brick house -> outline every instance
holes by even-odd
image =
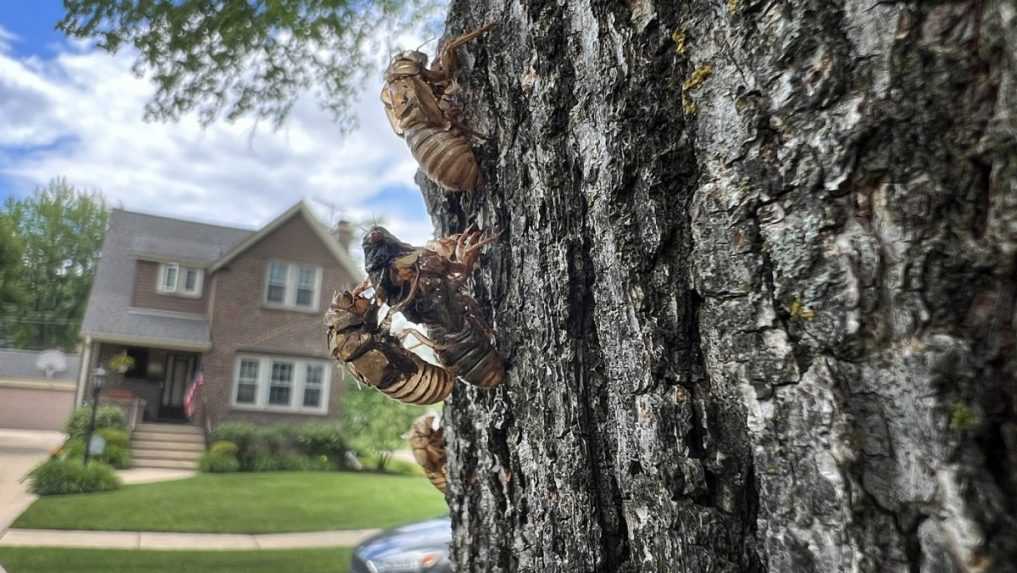
[[[143,404],[143,419],[154,434],[184,431],[183,423],[208,428],[227,420],[267,422],[324,420],[337,414],[342,378],[328,356],[321,319],[334,289],[347,288],[361,281],[361,273],[347,251],[352,234],[347,225],[331,233],[301,201],[258,230],[235,228],[117,210],[112,211],[81,331],[84,342],[75,401],[80,404],[90,395],[91,373],[100,364],[107,368],[111,356],[125,352],[134,359],[134,366],[124,374],[111,374],[102,399]],[[187,420],[182,409],[185,391],[200,370],[206,380],[201,405],[193,420]]]

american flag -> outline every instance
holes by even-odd
[[[198,391],[204,383],[203,371],[199,370],[196,375],[194,381],[188,389],[184,399],[184,410],[187,417],[189,418],[193,416],[195,407],[195,400]]]

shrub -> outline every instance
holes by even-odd
[[[309,456],[300,454],[290,453],[279,456],[278,460],[281,470],[300,471],[325,471],[337,469],[335,465],[327,456]]]
[[[275,471],[283,469],[282,460],[282,456],[275,456],[269,453],[260,453],[255,456],[250,467],[250,471],[258,472]]]
[[[96,455],[89,459],[109,464],[118,469],[127,469],[130,465],[130,451],[127,445],[122,446],[118,443],[107,441],[105,448],[102,454]],[[84,438],[72,438],[65,443],[62,449],[65,459],[83,462],[85,447],[85,442]]]
[[[231,455],[220,453],[215,453],[210,451],[203,454],[199,461],[199,468],[201,472],[216,473],[230,473],[240,471],[240,465],[236,457]]]
[[[325,455],[318,456],[305,456],[306,469],[313,471],[326,471],[340,469],[343,467],[343,460],[335,460]]]
[[[256,446],[260,454],[266,454],[277,455],[285,453],[293,449],[293,433],[290,427],[285,425],[274,425],[259,427],[256,433]]]
[[[403,435],[417,417],[425,413],[427,409],[417,406],[400,403],[372,389],[359,389],[348,377],[343,394],[343,409],[342,426],[351,446],[363,454],[370,454],[370,458],[378,464],[375,469],[383,471],[392,451],[407,447]]]
[[[127,424],[125,415],[119,407],[112,405],[100,405],[96,413],[96,429],[111,428],[126,430]],[[92,406],[81,406],[74,411],[66,425],[66,432],[70,438],[84,438],[88,431],[92,410]]]
[[[114,471],[109,465],[96,461],[90,463],[86,466],[76,459],[62,459],[54,458],[38,466],[29,473],[29,488],[31,492],[41,496],[78,493],[86,493],[118,489],[121,483]]]
[[[230,422],[221,425],[211,433],[213,444],[209,451],[218,454],[231,454],[237,461],[241,471],[319,470],[344,468],[347,448],[337,426],[328,424],[311,423],[299,426],[285,425],[264,426],[260,427],[245,422]]]
[[[345,459],[345,454],[348,448],[337,426],[328,424],[316,423],[309,423],[295,428],[294,432],[296,444],[300,451],[309,456],[316,457],[324,455],[331,459],[341,461]]]
[[[238,446],[232,442],[224,440],[213,442],[209,450],[210,453],[220,455],[224,455],[232,457],[236,457],[239,450]]]
[[[95,458],[101,461],[107,463],[117,469],[128,469],[130,466],[130,449],[126,447],[122,447],[114,445],[107,445],[102,455]]]
[[[220,425],[210,434],[210,438],[213,442],[218,441],[226,441],[234,443],[240,451],[248,450],[253,444],[257,431],[257,427],[252,424],[244,422],[228,422]]]
[[[424,471],[417,463],[395,458],[390,456],[383,462],[379,460],[376,454],[361,456],[361,461],[366,471],[413,476],[425,476]]]
[[[120,429],[109,427],[98,429],[96,433],[102,437],[108,446],[114,446],[125,449],[129,447],[129,433],[124,429]]]
[[[238,450],[235,456],[242,471],[249,471],[253,464],[254,450],[257,440],[257,427],[252,424],[243,422],[229,422],[220,425],[210,434],[209,438],[213,443],[221,441],[230,442],[237,446]]]

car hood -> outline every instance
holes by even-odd
[[[363,559],[374,560],[407,551],[417,550],[446,549],[451,541],[451,523],[449,517],[441,517],[388,530],[366,540],[357,547],[356,552]]]

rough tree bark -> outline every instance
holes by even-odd
[[[503,231],[476,276],[478,297],[488,310],[510,368],[507,384],[490,393],[459,385],[446,409],[454,557],[459,571],[1007,571],[1017,567],[1017,84],[1017,9],[1011,1],[890,3],[729,0],[668,2],[454,0],[448,20],[449,37],[494,21],[498,28],[464,49],[460,74],[468,123],[491,138],[477,149],[486,181],[475,195],[445,194],[418,177],[439,233],[461,231],[470,220]]]

